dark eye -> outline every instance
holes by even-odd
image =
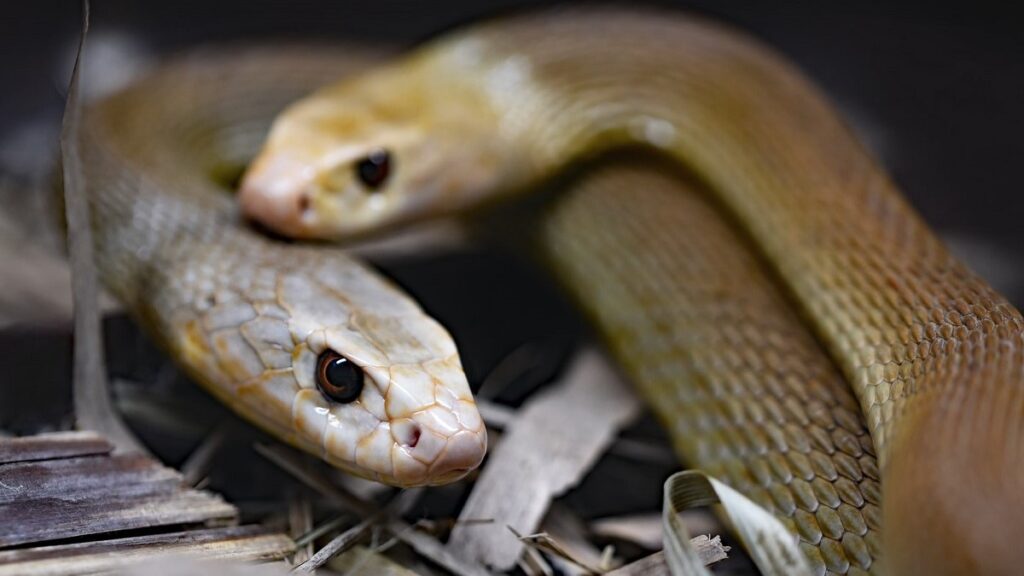
[[[317,374],[317,384],[322,393],[331,400],[342,403],[351,403],[359,397],[363,388],[364,376],[363,371],[350,360],[331,350],[326,350],[318,357]]]
[[[368,155],[357,162],[355,167],[360,180],[370,191],[374,191],[380,188],[388,178],[391,168],[391,162],[390,153],[384,149],[378,149]]]

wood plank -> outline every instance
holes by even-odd
[[[0,451],[7,456],[8,462],[0,465],[0,519],[0,548],[35,543],[108,534],[140,529],[195,524],[206,525],[231,521],[237,519],[237,510],[214,495],[189,489],[178,472],[140,454],[110,454],[111,445],[95,433],[61,433],[0,440]]]
[[[207,523],[218,520],[225,522],[237,519],[237,510],[218,497],[208,493],[193,491],[183,491],[131,499],[121,501],[116,496],[116,486],[114,494],[80,500],[51,498],[15,502],[0,506],[0,518],[5,519],[0,525],[0,548],[35,542],[42,542],[145,528]]]
[[[42,461],[31,461],[0,465],[0,505],[31,500],[62,499],[74,501],[79,499],[106,494],[119,500],[132,497],[179,491],[183,488],[181,474],[144,456],[133,454],[112,456],[91,456]]]
[[[0,464],[38,460],[46,460],[79,456],[106,454],[111,452],[113,448],[111,444],[99,434],[89,431],[71,431],[50,433],[24,437],[4,438],[0,443]]]
[[[239,561],[272,561],[282,559],[294,550],[294,543],[284,535],[269,533],[266,529],[256,526],[245,526],[178,532],[60,545],[30,548],[0,552],[0,576],[33,576],[69,574],[92,574],[111,571],[141,561],[169,554],[181,554]]]

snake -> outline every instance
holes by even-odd
[[[288,103],[331,78],[351,73],[375,60],[370,49],[319,50],[295,47],[288,49],[242,49],[199,50],[175,60],[127,88],[86,108],[82,116],[79,143],[94,240],[96,268],[106,287],[195,381],[240,415],[280,439],[355,475],[402,487],[448,483],[463,477],[481,462],[488,439],[451,335],[407,294],[369,266],[337,249],[278,242],[245,223],[228,186],[233,166],[256,152],[272,117]]]
[[[800,537],[800,547],[819,573],[1013,573],[1023,558],[1014,538],[1024,524],[1024,320],[1014,307],[949,252],[819,90],[796,67],[764,43],[728,26],[673,12],[591,7],[512,16],[451,31],[379,66],[326,86],[288,107],[274,122],[265,144],[242,180],[238,202],[245,213],[276,233],[301,239],[341,240],[475,207],[506,205],[537,189],[549,189],[550,207],[535,225],[534,243],[653,407],[685,462],[710,471],[770,510]],[[633,151],[649,160],[618,161],[613,156]]]

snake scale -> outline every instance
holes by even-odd
[[[730,29],[677,14],[596,9],[507,18],[448,34],[401,58],[323,89],[284,112],[242,184],[242,208],[266,226],[290,236],[340,238],[518,194],[610,149],[641,147],[663,157],[660,163],[609,164],[570,182],[539,222],[535,241],[563,284],[577,298],[667,427],[687,464],[707,469],[765,506],[795,530],[818,572],[961,573],[1013,571],[1021,557],[1012,538],[1024,519],[1024,366],[1021,315],[948,253],[814,87],[771,49]],[[397,462],[418,444],[378,409],[375,422],[355,419],[355,405],[325,405],[309,379],[312,354],[331,346],[363,368],[374,384],[364,395],[383,397],[396,386],[435,390],[412,411],[458,426],[441,479],[422,471],[401,473],[406,484],[448,480],[479,461],[485,441],[447,334],[367,269],[325,247],[272,243],[241,227],[227,197],[212,190],[209,159],[237,147],[242,158],[276,106],[310,87],[301,65],[260,65],[253,70],[208,63],[207,75],[184,84],[174,69],[100,106],[102,121],[87,129],[100,181],[94,186],[103,278],[215,394],[264,427],[355,472],[394,482]],[[341,432],[357,421],[392,455],[390,463],[326,440]],[[208,331],[223,324],[207,317],[240,296],[248,308],[226,312],[226,344],[218,344]],[[266,274],[290,307],[251,293],[257,275]],[[391,344],[400,344],[404,379],[384,375]],[[268,330],[243,328],[267,316],[291,327],[275,340]],[[361,297],[338,313],[314,298],[347,300],[349,283]],[[289,281],[307,273],[317,285],[289,293]],[[179,142],[174,155],[161,150],[154,136]],[[417,436],[445,427],[418,420]],[[338,63],[310,58],[325,76]],[[441,384],[453,381],[458,393],[442,400]],[[318,331],[319,314],[342,319]],[[335,418],[335,425],[309,425],[324,413]],[[261,349],[269,339],[292,358]],[[239,373],[233,354],[250,354]],[[241,394],[254,380],[263,394]],[[312,337],[336,329],[347,337]]]

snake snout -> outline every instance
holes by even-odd
[[[483,458],[486,450],[486,437],[475,431],[463,430],[449,437],[444,450],[434,462],[431,468],[432,474],[437,483],[446,483],[463,476],[479,465]]]
[[[309,166],[295,159],[282,155],[274,155],[258,159],[244,176],[238,194],[238,201],[244,215],[274,231],[285,235],[302,237],[306,235],[306,221],[310,213],[312,200],[309,190],[311,183],[311,170]]]
[[[403,485],[444,484],[457,480],[479,465],[485,456],[487,444],[486,431],[479,419],[473,420],[458,417],[457,411],[453,413],[437,414],[437,407],[391,423],[391,433],[399,449],[394,456],[395,474],[398,482]]]

